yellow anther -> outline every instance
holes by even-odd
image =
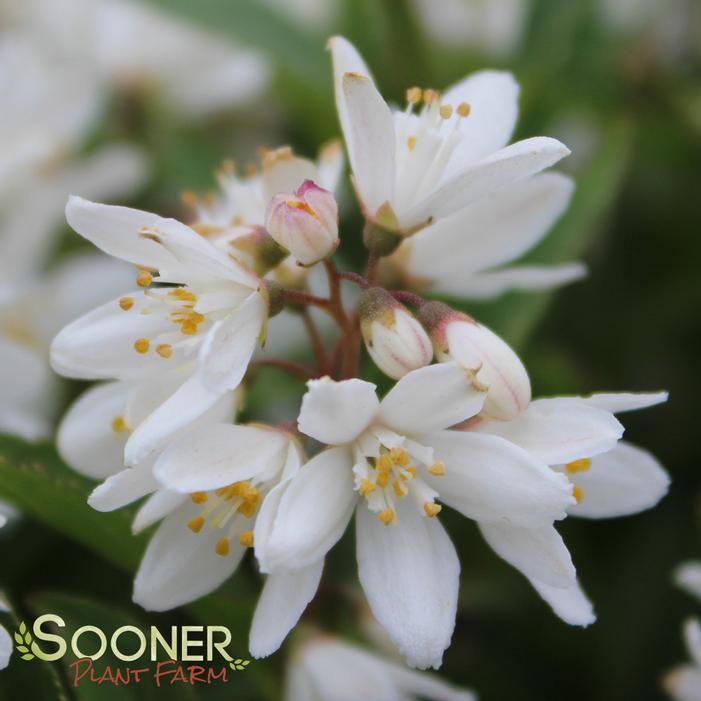
[[[152,274],[148,271],[144,270],[140,270],[137,274],[136,281],[137,285],[141,287],[148,287],[152,283],[153,279]]]
[[[188,314],[187,321],[198,325],[202,323],[205,319],[204,315],[198,312],[193,311]]]
[[[173,352],[171,344],[160,344],[156,347],[156,351],[162,358],[170,358]]]
[[[208,502],[208,496],[207,492],[199,491],[191,494],[191,499],[193,503],[198,504],[203,504]]]
[[[122,297],[119,301],[119,305],[122,310],[127,311],[133,307],[134,303],[134,298],[126,296],[128,297]]]
[[[225,537],[218,540],[215,546],[215,551],[217,555],[224,557],[228,555],[230,551],[230,544],[228,538]]]
[[[445,464],[441,461],[435,463],[428,468],[428,472],[432,475],[437,476],[441,476],[445,474]]]
[[[395,511],[391,508],[387,508],[378,514],[378,519],[387,526],[394,522],[396,515]]]
[[[134,343],[134,347],[135,351],[141,354],[147,353],[150,347],[150,343],[149,339],[145,338],[139,338]]]
[[[439,112],[441,117],[446,120],[450,118],[453,114],[453,110],[452,106],[448,105],[441,105]]]
[[[377,459],[376,464],[378,471],[383,472],[389,472],[392,467],[392,460],[389,454],[383,454]]]
[[[127,431],[127,426],[125,420],[123,416],[118,416],[113,419],[111,424],[112,430],[118,433]]]
[[[198,197],[195,192],[189,191],[183,191],[180,197],[183,204],[189,207],[194,208],[198,203]]]
[[[434,102],[440,98],[440,94],[437,90],[431,89],[426,89],[423,93],[423,97],[424,101],[427,105],[431,105]]]
[[[236,168],[235,163],[232,159],[225,159],[221,165],[221,170],[225,173],[230,175],[234,173]]]
[[[581,486],[577,485],[573,485],[572,494],[578,504],[583,500],[584,496],[584,492]]]
[[[566,465],[566,471],[571,474],[586,471],[590,469],[593,460],[587,458],[583,458],[571,462]]]
[[[393,448],[390,452],[390,458],[393,463],[398,466],[405,466],[409,464],[410,458],[407,452],[401,448]]]
[[[169,291],[169,295],[177,298],[183,301],[190,301],[195,302],[197,299],[197,295],[189,291],[182,287],[178,287]]]
[[[407,138],[407,146],[410,151],[413,151],[416,146],[417,142],[417,137],[415,136],[411,136]]]
[[[396,496],[402,498],[406,493],[405,488],[402,484],[400,480],[395,480],[393,483],[393,488]]]
[[[464,118],[468,117],[471,111],[471,107],[469,103],[465,102],[461,102],[458,106],[456,111],[460,116]]]
[[[201,516],[197,516],[187,521],[187,527],[195,533],[199,533],[202,529],[205,523],[205,519]]]
[[[257,164],[251,163],[245,166],[245,175],[248,177],[253,177],[257,176],[258,172],[258,169],[256,165]]]
[[[247,547],[253,547],[254,539],[252,531],[244,531],[239,537],[239,541],[242,546]]]
[[[376,487],[375,483],[367,479],[363,479],[360,484],[359,489],[359,494],[362,496],[366,496],[375,491]]]
[[[438,504],[431,502],[425,502],[423,506],[426,516],[430,518],[435,517],[442,510],[442,506]]]
[[[389,472],[383,472],[378,473],[377,480],[377,485],[381,488],[385,488],[389,483],[390,479]]]
[[[416,86],[409,88],[406,92],[406,98],[408,103],[413,105],[417,104],[421,101],[422,97],[422,92],[421,88]]]
[[[196,334],[198,329],[195,323],[188,321],[184,321],[181,326],[181,332],[186,335],[192,335]]]

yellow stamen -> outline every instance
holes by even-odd
[[[457,112],[460,116],[464,118],[468,117],[471,111],[471,107],[469,103],[465,102],[461,102],[457,108]]]
[[[437,100],[440,96],[439,92],[433,89],[427,89],[423,92],[423,96],[424,102],[428,105],[430,105]]]
[[[441,476],[445,474],[445,464],[441,461],[435,463],[428,468],[428,472],[432,475],[437,476]]]
[[[287,200],[286,204],[291,208],[296,209],[303,211],[313,217],[319,219],[317,213],[305,202],[298,200]]]
[[[424,511],[427,517],[431,518],[436,516],[442,510],[442,506],[438,504],[431,502],[425,502],[424,505]]]
[[[571,474],[579,472],[584,472],[590,469],[593,460],[587,458],[583,458],[571,462],[566,465],[566,471]]]
[[[381,488],[385,488],[389,483],[390,477],[388,472],[381,472],[377,477],[377,485]]]
[[[223,172],[230,175],[234,173],[236,168],[235,163],[232,159],[226,159],[221,163],[221,168]]]
[[[583,500],[584,496],[584,492],[581,486],[577,485],[573,485],[572,494],[578,504]]]
[[[393,483],[393,488],[396,496],[402,498],[405,494],[404,488],[400,480],[395,480]]]
[[[215,551],[217,555],[224,557],[228,555],[230,551],[230,544],[228,538],[222,538],[215,544]]]
[[[252,547],[254,542],[253,534],[252,531],[244,531],[239,537],[239,541],[242,546],[247,547]]]
[[[180,196],[183,204],[187,206],[193,208],[197,206],[198,200],[198,196],[194,192],[190,191],[183,191]]]
[[[140,270],[137,275],[136,280],[137,285],[141,287],[148,287],[152,283],[153,279],[152,274],[148,271],[144,270]]]
[[[362,496],[366,496],[373,492],[376,488],[376,484],[371,481],[367,479],[362,479],[359,489],[359,494]]]
[[[140,338],[135,341],[134,346],[135,351],[141,354],[147,353],[150,347],[150,343],[149,339],[145,338]]]
[[[207,492],[199,491],[191,494],[191,499],[193,503],[198,504],[203,504],[208,502],[208,496]]]
[[[173,352],[171,344],[160,344],[156,347],[156,351],[162,358],[170,358]]]
[[[440,116],[444,119],[448,119],[452,116],[453,112],[452,106],[448,105],[442,105],[439,110]]]
[[[400,448],[393,448],[390,452],[390,458],[392,462],[396,465],[401,466],[405,466],[409,464],[410,460],[408,453],[404,450]]]
[[[410,151],[413,151],[416,146],[417,142],[417,137],[415,136],[409,136],[407,140],[407,146]]]
[[[183,301],[190,301],[195,302],[197,299],[197,295],[189,291],[182,287],[177,287],[179,288],[175,288],[168,293],[169,295],[177,298]]]
[[[111,426],[113,431],[119,433],[123,432],[127,430],[127,426],[125,420],[123,416],[118,416],[113,419]]]
[[[387,526],[394,522],[396,515],[395,511],[391,508],[387,508],[378,514],[378,519]]]
[[[181,326],[181,332],[186,335],[193,335],[197,333],[197,324],[189,321],[184,321]]]
[[[133,307],[134,303],[133,298],[129,297],[122,297],[119,301],[119,305],[122,310],[127,311]]]
[[[197,516],[187,521],[187,527],[195,533],[199,533],[203,527],[205,523],[205,519],[201,516]]]
[[[421,88],[415,86],[410,88],[406,92],[406,98],[408,103],[413,105],[417,104],[421,101],[422,97],[422,92]]]
[[[258,167],[254,164],[252,163],[245,166],[245,175],[248,177],[253,177],[257,176],[258,172]]]
[[[376,464],[378,471],[383,472],[389,472],[392,467],[392,460],[390,456],[386,454],[383,454],[377,459]]]

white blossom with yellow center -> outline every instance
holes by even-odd
[[[574,500],[568,479],[518,447],[498,437],[447,430],[480,412],[485,398],[484,388],[474,381],[474,375],[453,361],[412,370],[379,402],[374,384],[357,379],[335,382],[327,378],[309,381],[298,422],[302,432],[330,446],[301,468],[297,476],[273,489],[264,501],[254,531],[256,555],[264,572],[291,573],[319,562],[342,535],[354,511],[356,516],[358,566],[361,582],[373,613],[411,665],[420,667],[439,666],[454,627],[460,566],[453,546],[437,517],[441,509],[437,498],[478,522],[515,524],[528,528],[546,527],[564,516]]]

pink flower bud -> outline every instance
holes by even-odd
[[[486,417],[499,420],[510,420],[518,416],[530,404],[531,394],[530,380],[524,365],[508,344],[486,327],[479,324],[468,316],[455,310],[440,302],[433,302],[424,306],[420,312],[421,321],[428,330],[439,360],[453,359],[474,374],[475,381],[489,390],[481,414]]]
[[[398,302],[386,291],[380,288],[370,288],[364,292],[359,301],[359,306],[361,331],[369,354],[375,363],[385,374],[394,379],[399,379],[409,372],[429,364],[434,356],[431,341],[421,325],[408,309]]]
[[[338,245],[338,206],[332,193],[317,186],[312,180],[307,180],[292,194],[277,194],[271,200],[266,211],[266,227],[269,233],[278,244],[291,253],[301,265],[310,266],[330,256]]]

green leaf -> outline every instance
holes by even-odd
[[[20,652],[25,653],[29,652],[29,650],[26,646],[17,644],[17,650]]]
[[[34,659],[34,655],[30,653],[27,653],[29,654],[22,655],[21,659],[24,660],[28,661]]]
[[[22,621],[19,627],[19,630],[20,634],[24,635],[27,629],[24,621]]]
[[[15,632],[14,637],[16,641],[18,644],[22,644],[24,641],[22,637],[19,633]]]

